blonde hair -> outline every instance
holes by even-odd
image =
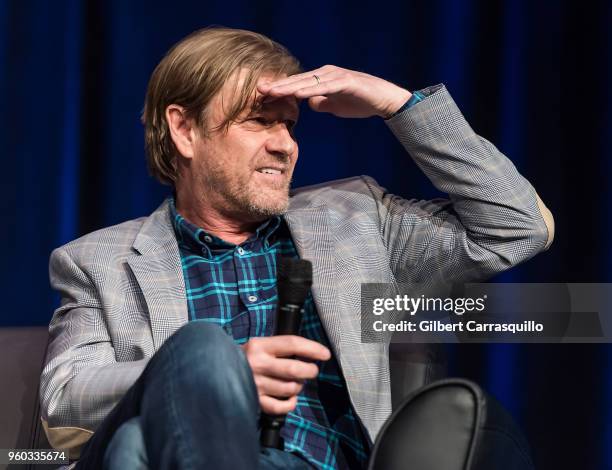
[[[234,89],[234,97],[239,90],[238,97],[227,111],[225,121],[218,127],[226,130],[252,101],[258,79],[264,72],[291,75],[301,72],[300,63],[286,48],[265,36],[251,31],[218,27],[209,27],[194,32],[173,46],[153,71],[148,86],[141,120],[145,128],[145,146],[149,172],[163,184],[175,185],[176,177],[176,149],[171,138],[165,115],[166,108],[173,103],[183,107],[188,118],[192,118],[205,135],[209,131],[203,127],[207,118],[208,104],[238,69],[247,68],[247,73],[241,90]]]

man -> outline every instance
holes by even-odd
[[[365,468],[371,444],[391,410],[388,344],[360,342],[360,283],[478,281],[516,265],[549,246],[553,236],[553,219],[533,188],[492,144],[473,132],[442,85],[412,93],[378,77],[330,66],[302,73],[296,60],[281,46],[254,32],[213,27],[195,33],[178,43],[154,70],[148,89],[143,116],[149,169],[161,182],[173,185],[174,195],[150,216],[91,233],[54,251],[50,263],[51,283],[63,296],[50,325],[51,340],[41,383],[42,422],[54,447],[70,447],[75,457],[83,445],[79,467],[136,468]],[[314,110],[342,117],[381,117],[432,182],[451,199],[428,201],[405,200],[389,194],[369,177],[350,178],[296,191],[289,197],[290,180],[299,154],[293,131],[302,99]],[[302,257],[313,262],[313,292],[306,301],[300,335],[271,337],[276,301],[276,256]],[[288,414],[283,431],[284,451],[258,448],[258,413]]]

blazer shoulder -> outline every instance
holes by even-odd
[[[296,196],[306,194],[315,194],[327,191],[339,190],[342,191],[359,191],[373,184],[378,186],[378,184],[373,177],[366,175],[359,175],[325,182],[312,185],[304,186],[292,190],[291,195]]]
[[[105,262],[118,256],[123,257],[133,253],[132,246],[143,224],[147,220],[146,216],[130,220],[94,231],[84,235],[61,246],[53,250],[51,254],[51,259],[63,253],[67,255],[80,265]]]
[[[374,200],[382,196],[384,189],[379,186],[375,179],[367,175],[361,175],[298,188],[291,192],[291,197],[292,206],[309,206],[323,204],[334,207],[333,206],[357,202],[362,204],[368,200],[374,203]]]

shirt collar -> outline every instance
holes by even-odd
[[[207,232],[186,219],[177,211],[174,198],[172,196],[169,200],[169,207],[174,230],[179,245],[197,254],[212,257],[215,252],[225,251],[235,248],[236,245]],[[258,226],[254,234],[241,244],[240,246],[251,251],[261,251],[262,249],[268,249],[275,237],[272,236],[282,224],[281,216],[273,216]]]

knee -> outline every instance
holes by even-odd
[[[241,349],[227,333],[218,325],[195,321],[186,324],[174,333],[167,341],[171,353],[174,373],[178,375],[181,370],[188,373],[180,374],[186,388],[192,388],[200,393],[204,388],[210,393],[214,393],[215,389],[222,395],[227,394],[233,390],[242,393],[255,390],[252,373],[245,356]]]
[[[174,352],[180,354],[184,352],[188,353],[192,358],[194,355],[203,356],[208,354],[222,351],[231,354],[237,347],[232,338],[225,332],[221,326],[200,321],[191,321],[179,328],[167,341],[172,344]]]

